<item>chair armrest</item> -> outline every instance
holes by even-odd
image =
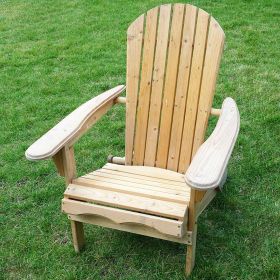
[[[125,89],[125,85],[120,85],[103,93],[93,98],[80,106],[66,117],[34,143],[26,150],[25,155],[28,160],[40,160],[49,158],[55,155],[62,147],[71,142],[71,144],[90,128],[92,124],[96,122],[100,117],[106,113],[108,109],[114,105],[114,101]]]
[[[223,103],[220,117],[214,130],[210,136],[200,147],[194,157],[185,175],[185,180],[188,185],[194,189],[203,190],[213,189],[221,185],[224,179],[224,174],[226,174],[226,168],[239,132],[240,119],[239,112],[235,101],[231,98],[226,98]]]

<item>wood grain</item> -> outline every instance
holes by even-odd
[[[118,224],[135,224],[144,225],[148,227],[153,228],[160,232],[164,234],[175,236],[180,238],[184,235],[185,229],[183,222],[145,214],[114,208],[109,207],[100,205],[92,204],[84,202],[72,200],[64,198],[62,201],[62,211],[68,214],[77,215],[91,215],[100,216],[108,219]]]
[[[135,135],[134,146],[133,165],[143,165],[144,159],[146,139],[147,127],[149,111],[150,100],[152,81],[153,66],[155,50],[156,42],[157,27],[158,15],[158,7],[157,7],[147,12],[146,21],[144,41],[143,52],[142,64],[141,75],[141,80],[139,93],[137,111],[136,128]]]
[[[212,105],[218,71],[221,57],[223,50],[224,40],[225,36],[223,31],[215,19],[211,18],[209,25],[209,31],[206,49],[204,64],[203,75],[201,85],[198,108],[195,129],[192,151],[192,157],[194,156],[197,150],[204,141],[205,133],[208,123],[209,116],[211,112],[211,107]]]
[[[144,15],[141,15],[132,23],[128,29],[127,34],[127,70],[126,79],[127,83],[126,108],[126,128],[125,137],[126,141],[125,150],[125,156],[126,164],[131,165],[133,153],[134,133],[136,117],[137,103],[140,78],[141,59],[143,39],[144,25]]]
[[[28,148],[25,154],[28,160],[40,160],[49,158],[53,156],[64,146],[74,138],[81,134],[81,131],[85,131],[91,127],[92,123],[96,122],[102,115],[98,113],[98,118],[95,114],[107,104],[110,103],[110,107],[114,105],[113,100],[121,94],[125,90],[125,86],[120,85],[97,96],[93,98],[76,109],[50,130],[40,138]],[[92,122],[88,123],[89,118]],[[86,124],[86,127],[83,126]],[[69,145],[72,146],[72,143]]]
[[[190,75],[190,70],[192,59],[193,47],[195,30],[197,13],[197,8],[191,5],[186,5],[186,8],[184,20],[184,25],[182,37],[181,50],[179,65],[177,82],[175,99],[174,104],[174,110],[170,140],[168,158],[167,168],[174,171],[178,171],[179,157],[180,157],[181,143],[184,121],[185,110],[188,92],[189,79]]]
[[[153,178],[164,179],[168,180],[177,182],[182,185],[182,178],[184,178],[184,175],[179,173],[164,169],[146,166],[125,166],[114,164],[106,163],[103,168],[111,170],[116,170],[137,175],[142,175],[147,177],[148,178]]]
[[[238,109],[234,100],[230,98],[226,98],[223,104],[220,118],[214,130],[208,139],[201,145],[193,159],[191,164],[186,173],[185,178],[187,183],[193,188],[200,190],[212,189],[218,187],[222,180],[239,131],[239,127],[240,119]]]
[[[180,51],[182,38],[183,21],[185,10],[185,5],[181,4],[174,4],[173,9],[172,21],[171,25],[170,34],[168,54],[167,64],[166,69],[166,73],[161,113],[160,128],[157,149],[156,166],[162,168],[166,168],[167,164],[168,151],[169,147],[170,134],[172,122],[173,110],[174,99],[177,81],[177,75],[180,55]]]
[[[197,17],[197,22],[194,45],[192,61],[188,93],[183,132],[181,150],[179,165],[178,171],[184,173],[190,163],[191,157],[193,138],[196,120],[197,108],[199,97],[201,81],[203,70],[204,57],[205,49],[207,38],[207,34],[209,18],[209,14],[199,9]]]
[[[68,215],[69,219],[81,222],[100,226],[114,229],[128,232],[142,235],[156,238],[170,241],[185,244],[189,243],[188,242],[187,234],[180,238],[171,235],[165,234],[163,234],[157,230],[153,228],[146,226],[142,224],[129,223],[121,224],[116,223],[106,218],[98,216],[88,215],[70,215],[72,214]]]
[[[73,184],[92,187],[99,189],[102,189],[111,191],[115,191],[121,193],[136,195],[140,197],[146,197],[155,199],[159,199],[163,201],[169,201],[178,203],[187,204],[190,198],[189,193],[185,192],[176,191],[164,188],[158,187],[150,187],[149,185],[134,183],[136,182],[129,182],[124,180],[120,180],[113,178],[103,177],[88,175],[73,180]]]
[[[167,56],[169,34],[169,30],[171,13],[171,5],[161,5],[160,8],[160,12],[158,26],[158,30],[156,48],[155,58],[153,71],[153,75],[151,97],[149,112],[149,116],[148,123],[146,145],[145,152],[144,165],[151,166],[155,166],[157,147],[160,119],[162,99],[164,83],[165,71],[165,67]]]
[[[65,197],[89,202],[94,202],[99,204],[112,206],[118,208],[131,210],[139,212],[152,214],[175,219],[183,220],[187,210],[187,203],[184,205],[180,203],[169,202],[155,199],[117,192],[115,191],[111,191],[90,187],[74,184],[70,184],[67,188],[64,194]]]

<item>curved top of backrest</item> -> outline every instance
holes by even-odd
[[[127,95],[126,128],[126,164],[155,166],[181,172],[185,172],[194,154],[203,141],[213,98],[220,59],[222,53],[224,40],[224,32],[216,20],[204,11],[194,6],[186,4],[168,4],[155,7],[137,18],[129,27],[127,33]]]

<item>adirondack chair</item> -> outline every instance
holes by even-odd
[[[99,95],[79,107],[28,148],[25,156],[30,160],[53,159],[60,175],[66,178],[66,189],[62,203],[62,211],[68,214],[71,223],[74,248],[78,253],[84,245],[83,223],[87,223],[172,241],[187,244],[186,275],[190,274],[194,265],[198,217],[225,182],[227,166],[239,131],[239,114],[235,101],[229,97],[225,99],[220,110],[212,108],[212,103],[218,70],[224,42],[224,33],[217,21],[206,12],[192,5],[178,4],[166,4],[152,9],[137,18],[129,27],[127,33],[127,58],[126,97],[119,96],[126,89],[122,84]],[[125,158],[117,157],[110,157],[109,162],[99,169],[81,177],[76,176],[73,144],[115,104],[126,104]],[[210,115],[219,116],[217,124],[210,137],[204,143],[205,133]]]

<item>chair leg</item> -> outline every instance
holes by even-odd
[[[192,245],[188,245],[187,247],[186,264],[186,276],[189,276],[191,273],[194,267],[195,263],[196,244],[197,230],[197,224],[196,222],[193,228],[192,235]]]
[[[84,240],[84,236],[83,223],[71,220],[70,222],[71,222],[72,235],[75,252],[79,253],[82,249],[84,245],[85,241]]]

